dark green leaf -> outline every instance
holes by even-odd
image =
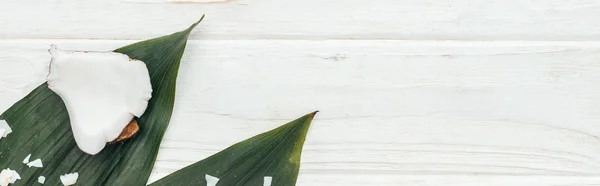
[[[132,58],[141,60],[145,62],[150,74],[153,91],[152,98],[144,115],[138,121],[140,128],[140,133],[132,139],[126,142],[107,146],[103,151],[94,156],[84,154],[76,145],[71,132],[68,114],[60,97],[50,90],[45,83],[41,85],[2,114],[0,118],[6,120],[14,131],[9,136],[0,140],[0,168],[10,168],[20,173],[22,180],[17,181],[15,185],[38,185],[37,180],[38,176],[46,176],[46,185],[62,185],[58,176],[76,171],[80,175],[76,185],[94,186],[99,185],[134,186],[146,184],[154,164],[160,144],[172,113],[174,102],[176,79],[181,58],[183,54],[189,34],[200,21],[185,30],[170,35],[136,43],[114,51],[126,54]],[[31,160],[41,158],[44,164],[44,168],[28,168],[21,162],[28,154],[32,154]]]
[[[272,186],[293,186],[296,182],[300,165],[301,154],[306,135],[312,121],[316,112],[313,112],[270,131],[261,134],[236,144],[216,154],[173,173],[149,185],[152,186],[170,186],[174,185],[189,186],[195,185],[202,186],[208,185],[205,176],[206,174],[219,178],[218,186],[262,186],[265,176],[272,176]]]

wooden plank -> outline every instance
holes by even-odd
[[[78,0],[44,1],[20,0],[18,1],[0,1],[0,39],[63,39],[67,38],[116,39],[143,39],[178,31],[195,21],[203,14],[207,14],[207,18],[201,27],[195,32],[202,33],[193,35],[193,39],[299,39],[303,40],[326,39],[462,40],[600,40],[600,19],[597,19],[600,8],[600,1],[590,0],[554,0],[550,1],[536,0],[481,0],[477,1],[459,0],[371,0],[367,1],[321,0],[284,1],[280,0],[111,0],[82,2]]]
[[[314,110],[321,110],[308,136],[304,153],[299,185],[545,185],[600,185],[600,124],[600,85],[600,42],[465,42],[391,41],[209,40],[191,42],[184,56],[179,77],[175,111],[151,180],[158,178],[212,154],[234,143],[277,126],[289,120]],[[101,40],[2,40],[0,46],[0,110],[4,110],[38,84],[44,81],[49,55],[46,50],[51,43],[65,49],[90,50],[109,50],[135,41]]]

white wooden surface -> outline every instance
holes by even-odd
[[[162,35],[185,28],[203,13],[207,14],[206,20],[194,34],[182,61],[175,112],[152,177],[151,181],[208,156],[234,143],[275,127],[289,120],[315,110],[320,110],[307,139],[298,186],[378,186],[382,185],[453,186],[581,186],[600,185],[600,7],[600,1],[584,0],[479,0],[383,0],[355,1],[333,0],[156,0],[90,1],[68,0],[2,0],[0,4],[0,110],[5,110],[44,80],[50,55],[46,51],[51,43],[66,49],[89,50],[110,50],[139,40]]]

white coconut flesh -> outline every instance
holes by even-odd
[[[1,171],[0,172],[0,186],[6,186],[10,184],[14,184],[17,180],[21,179],[20,175],[14,170],[9,169],[5,169]]]
[[[45,183],[46,178],[43,176],[39,176],[38,179],[38,183],[43,184]]]
[[[31,154],[30,154],[27,156],[26,157],[22,162],[22,163],[27,164],[30,162]]]
[[[273,177],[269,176],[266,176],[264,177],[263,186],[271,186]]]
[[[50,65],[50,72],[47,78],[49,88],[61,97],[67,109],[74,137],[79,148],[86,153],[94,155],[101,151],[105,147],[107,142],[115,140],[131,120],[135,117],[140,117],[145,111],[151,96],[152,89],[148,70],[145,64],[141,61],[131,59],[126,55],[113,52],[94,52],[66,51],[58,50],[54,44],[50,50],[52,57]]]
[[[37,159],[35,160],[30,162],[26,164],[29,167],[34,167],[41,168],[43,167],[43,163],[42,163],[41,159]]]
[[[3,137],[7,137],[8,134],[12,132],[11,128],[10,127],[6,121],[4,120],[0,120],[0,140]]]
[[[75,173],[73,173],[62,175],[59,177],[61,181],[64,186],[68,186],[76,184],[79,175],[76,171]]]
[[[219,181],[219,179],[213,176],[206,174],[205,173],[205,178],[207,182],[207,186],[216,186],[216,185]]]

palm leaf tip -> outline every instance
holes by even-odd
[[[205,17],[205,14],[203,14],[198,21],[191,25],[188,29],[188,30],[192,30],[201,22],[202,22]]]
[[[231,146],[225,150],[173,173],[150,185],[152,186],[183,185],[207,185],[211,180],[205,179],[214,177],[218,179],[217,186],[241,185],[262,185],[268,183],[273,186],[280,185],[293,186],[296,182],[300,166],[300,162],[302,150],[307,133],[313,119],[317,112],[315,111],[267,132],[255,136]]]

